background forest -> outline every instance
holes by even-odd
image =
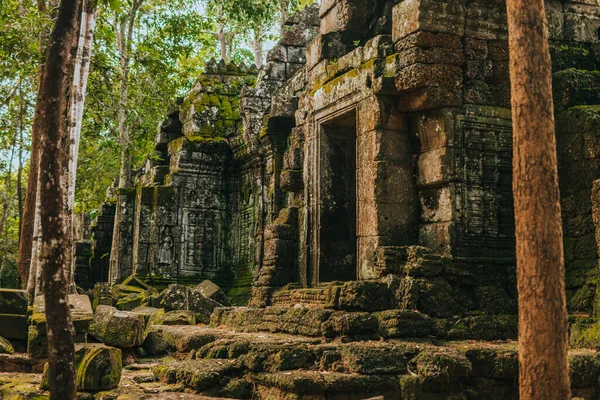
[[[240,63],[261,65],[268,49],[279,35],[287,15],[313,2],[309,0],[103,0],[97,4],[97,15],[82,123],[74,211],[93,213],[106,196],[106,191],[120,175],[122,146],[128,146],[133,171],[142,167],[152,155],[153,142],[157,127],[167,112],[192,86],[208,60],[214,57]],[[31,141],[31,133],[43,44],[51,29],[58,5],[57,0],[0,0],[0,287],[15,287],[18,274],[15,267],[27,179]],[[123,144],[123,130],[130,140]]]

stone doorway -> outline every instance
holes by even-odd
[[[357,279],[357,127],[356,108],[321,124],[320,129],[319,188],[318,244],[316,276],[313,277],[313,282],[349,281]]]

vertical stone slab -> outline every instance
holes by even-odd
[[[150,229],[150,242],[148,268],[150,277],[153,282],[174,282],[177,275],[179,256],[179,249],[180,245],[178,239],[180,235],[179,231],[177,210],[179,206],[178,201],[178,188],[166,186],[158,186],[154,188],[152,221]]]
[[[151,240],[151,229],[154,204],[154,187],[138,187],[136,191],[136,200],[133,237],[133,256],[132,254],[133,273],[143,275],[148,275],[149,257],[149,252]]]
[[[114,228],[110,260],[109,279],[109,283],[114,284],[118,283],[130,275],[133,269],[133,236],[135,212],[135,202],[136,194],[135,189],[122,189],[117,189],[117,195],[115,223],[115,230]]]
[[[115,204],[111,203],[102,204],[100,212],[91,227],[92,237],[92,256],[90,262],[90,267],[91,281],[95,283],[98,282],[108,282],[110,262],[110,258],[113,236],[113,232],[115,224]]]

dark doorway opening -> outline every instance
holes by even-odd
[[[357,144],[356,109],[321,124],[319,191],[320,208],[318,282],[324,282],[357,280]]]

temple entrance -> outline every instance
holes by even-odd
[[[318,282],[357,280],[357,142],[356,109],[353,110],[322,124],[320,133],[319,204],[319,242],[317,271]]]

